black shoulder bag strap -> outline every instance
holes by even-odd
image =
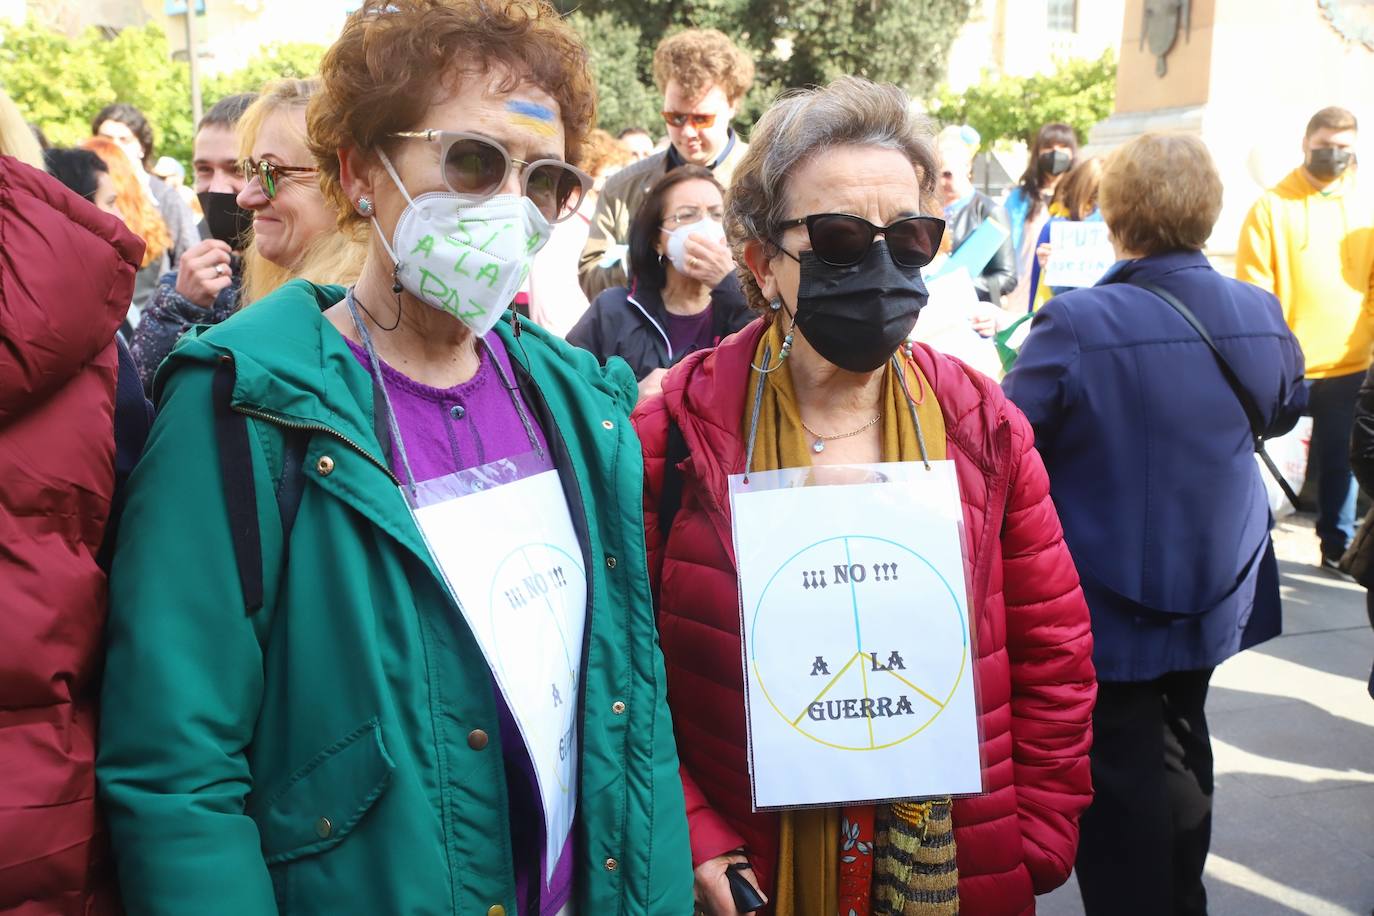
[[[668,421],[668,430],[664,471],[658,509],[658,520],[659,528],[665,547],[675,517],[681,505],[683,485],[683,475],[678,465],[689,456],[689,451],[680,429],[676,422],[670,417]]]
[[[249,435],[249,418],[232,410],[232,395],[235,379],[234,363],[227,359],[221,361],[215,371],[212,395],[221,474],[235,557],[246,613],[253,614],[262,607],[264,596],[264,572],[262,546],[257,514],[256,489]],[[282,529],[283,563],[304,488],[303,463],[310,436],[303,431],[284,430],[282,467],[274,489]]]
[[[235,378],[235,369],[232,359],[221,359],[215,371],[213,385],[215,424],[219,450],[220,468],[231,535],[246,613],[253,614],[263,605],[262,545],[258,522],[252,455],[246,418],[232,410],[231,404]]]
[[[1220,370],[1246,414],[1251,429],[1255,451],[1278,484],[1287,499],[1297,508],[1298,496],[1268,454],[1264,446],[1264,434],[1266,426],[1263,416],[1249,391],[1244,387],[1234,370],[1202,323],[1186,305],[1171,293],[1151,284],[1127,281],[1133,285],[1152,293],[1164,301],[1185,319],[1211,351]]]

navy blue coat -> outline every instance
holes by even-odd
[[[1102,681],[1144,681],[1171,671],[1208,668],[1242,649],[1278,634],[1281,626],[1277,568],[1269,533],[1272,521],[1246,415],[1208,348],[1185,320],[1158,296],[1125,282],[1148,282],[1176,295],[1207,328],[1258,405],[1273,435],[1291,428],[1305,405],[1304,358],[1273,294],[1216,273],[1200,252],[1180,250],[1115,264],[1096,286],[1055,296],[1039,313],[1003,389],[1029,419],[1051,480],[1051,489],[1092,615],[1097,673]]]

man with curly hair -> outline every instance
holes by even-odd
[[[748,147],[730,125],[754,79],[754,64],[750,57],[718,29],[685,30],[663,40],[655,51],[653,70],[655,82],[664,97],[663,115],[670,141],[668,148],[625,168],[608,181],[598,201],[579,266],[579,280],[589,299],[608,288],[627,284],[625,267],[630,224],[651,185],[666,172],[685,163],[709,167],[723,186],[728,186],[735,167]],[[732,276],[736,267],[723,241],[692,238],[686,243],[687,273],[713,287]]]

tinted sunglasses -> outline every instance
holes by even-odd
[[[467,198],[479,200],[494,196],[506,183],[513,168],[521,169],[521,193],[530,199],[549,222],[559,222],[575,214],[593,180],[580,170],[558,159],[543,159],[529,162],[512,157],[500,143],[490,138],[470,133],[427,130],[399,132],[390,136],[405,139],[421,139],[436,143],[440,148],[440,165],[443,184],[453,192]]]
[[[282,177],[287,177],[298,174],[310,174],[318,172],[315,167],[279,165],[265,160],[255,160],[249,157],[240,164],[245,181],[250,181],[255,177],[259,178],[265,196],[269,199],[275,199],[278,192],[278,184]]]
[[[945,225],[944,220],[929,216],[916,216],[898,220],[885,227],[877,226],[859,217],[847,214],[823,213],[786,221],[778,225],[781,232],[804,224],[807,229],[812,251],[819,260],[830,266],[847,267],[860,263],[868,253],[877,235],[885,237],[892,260],[899,266],[917,268],[927,266],[937,253]],[[782,249],[796,260],[800,258]]]
[[[704,130],[712,127],[717,117],[715,113],[704,114],[700,113],[686,113],[663,111],[661,113],[664,120],[668,125],[677,128],[681,128],[688,124],[699,130]]]

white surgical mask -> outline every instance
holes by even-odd
[[[459,319],[480,337],[489,332],[513,300],[527,276],[534,256],[550,238],[551,226],[532,201],[526,196],[503,194],[476,201],[451,192],[430,192],[411,198],[385,153],[379,151],[382,163],[408,203],[398,221],[389,244],[374,215],[372,222],[395,265],[399,284],[414,297]]]
[[[715,243],[726,238],[722,223],[710,218],[704,218],[694,223],[683,224],[670,232],[666,246],[666,254],[679,272],[685,272],[687,267],[686,242],[689,236],[696,235],[708,243]]]

